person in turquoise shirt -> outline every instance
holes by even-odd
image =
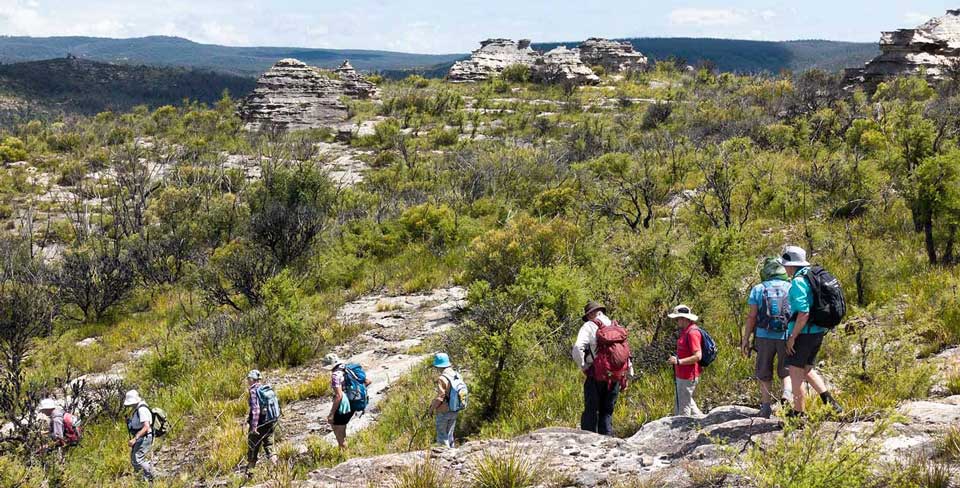
[[[830,405],[838,412],[842,412],[842,407],[834,399],[819,375],[811,375],[827,329],[809,322],[809,313],[814,299],[806,274],[810,266],[806,258],[806,250],[796,246],[786,246],[780,260],[788,275],[793,277],[789,293],[789,302],[793,316],[788,326],[789,335],[787,339],[786,350],[788,356],[786,361],[793,389],[794,409],[790,416],[801,416],[805,409],[805,393],[802,387],[804,380],[808,380],[813,388],[818,392],[822,401]]]

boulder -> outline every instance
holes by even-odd
[[[500,73],[509,66],[516,65],[523,65],[531,67],[540,57],[539,53],[531,48],[529,40],[522,40],[515,42],[509,39],[489,39],[482,42],[480,48],[472,53],[470,58],[456,62],[448,72],[447,79],[452,82],[476,82],[486,80]]]
[[[580,58],[587,66],[601,66],[609,73],[643,70],[648,67],[648,59],[642,53],[635,51],[631,43],[627,41],[615,41],[599,38],[591,38],[578,45]]]
[[[931,81],[945,78],[960,58],[960,10],[948,10],[944,16],[936,17],[913,29],[902,29],[882,33],[879,43],[881,54],[861,68],[850,68],[845,71],[845,86],[850,87],[863,85],[870,89],[875,88],[880,82],[893,77],[924,73]]]
[[[345,97],[357,99],[376,97],[379,93],[377,87],[362,77],[346,62],[335,72],[321,70],[294,59],[282,59],[259,78],[255,89],[240,105],[239,112],[248,130],[258,130],[270,127],[276,127],[286,130],[297,130],[327,127],[335,128],[349,118],[348,109],[340,98]]]
[[[564,83],[571,82],[577,84],[594,84],[599,83],[600,79],[589,66],[583,63],[578,49],[568,49],[564,46],[560,46],[546,53],[533,65],[532,74],[532,80],[542,83]]]

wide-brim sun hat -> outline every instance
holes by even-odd
[[[686,318],[693,322],[698,322],[699,318],[696,314],[693,314],[689,306],[681,304],[673,308],[672,312],[667,316],[672,319],[682,318]]]
[[[50,398],[45,398],[41,400],[37,409],[40,411],[47,410],[52,410],[58,408],[58,403],[54,399]]]
[[[124,406],[131,406],[136,405],[142,402],[142,399],[139,394],[136,390],[131,390],[125,393]]]
[[[595,311],[601,311],[606,312],[606,307],[600,303],[595,301],[589,301],[584,308],[583,320],[585,321],[588,320],[588,316]]]
[[[798,246],[786,246],[784,249],[780,259],[783,266],[800,267],[811,266],[807,259],[806,251]]]
[[[332,370],[339,366],[345,362],[335,353],[329,353],[323,358],[322,363],[327,369]]]
[[[446,368],[452,366],[452,364],[448,355],[444,353],[437,353],[434,357],[433,366],[436,368]]]

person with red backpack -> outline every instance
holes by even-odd
[[[40,401],[38,411],[49,418],[49,436],[53,444],[44,450],[52,449],[56,449],[62,461],[63,452],[65,448],[74,446],[78,444],[81,436],[80,425],[80,419],[74,415],[65,411],[53,398],[46,398]]]
[[[584,388],[584,410],[581,417],[581,429],[605,435],[612,435],[612,416],[620,392],[626,388],[631,365],[627,330],[605,315],[606,307],[591,300],[585,307],[582,325],[572,351],[573,360],[585,375]]]
[[[675,307],[667,317],[675,319],[680,332],[677,344],[676,355],[669,356],[668,363],[674,365],[675,373],[675,416],[703,416],[702,411],[698,407],[694,399],[694,393],[702,372],[702,365],[701,361],[704,357],[704,336],[697,324],[699,317],[691,311],[690,307],[682,304]]]

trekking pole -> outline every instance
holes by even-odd
[[[415,425],[415,429],[410,439],[407,450],[408,451],[412,450],[412,447],[417,437],[423,426],[423,423],[426,419],[430,412],[425,412],[418,417]]]

